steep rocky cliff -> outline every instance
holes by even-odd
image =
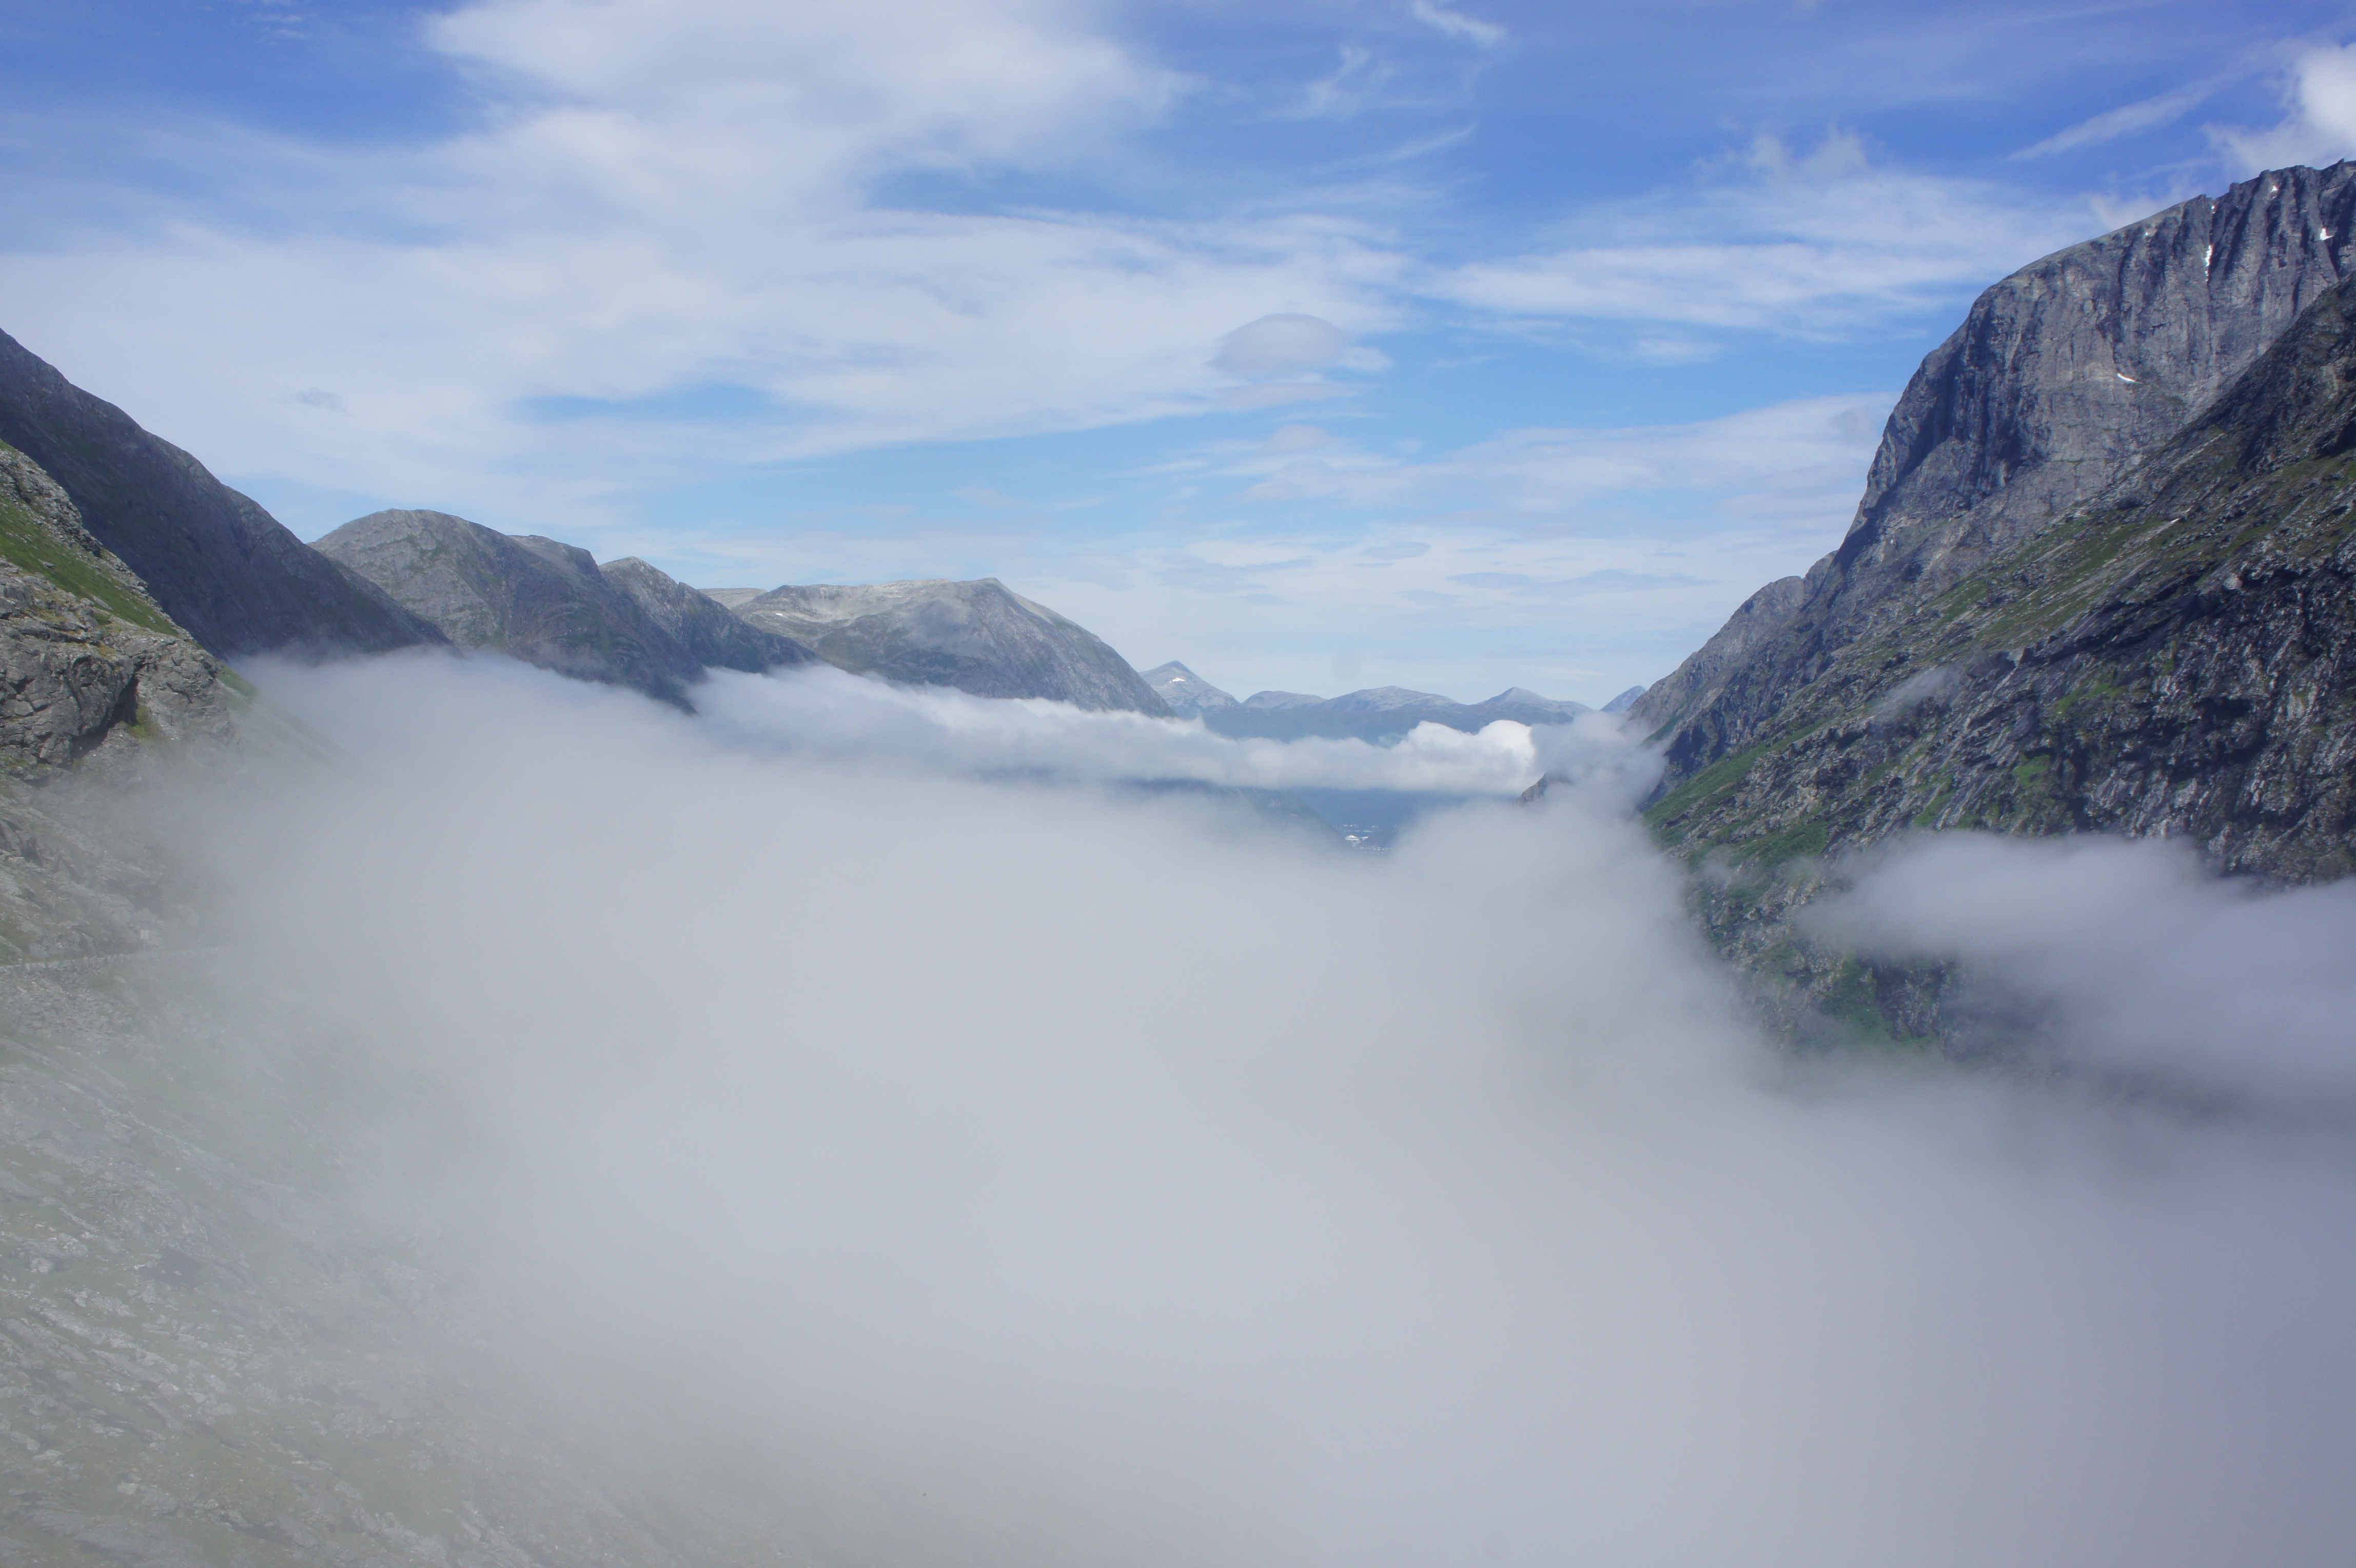
[[[1701,908],[1720,944],[1795,994],[1824,1000],[1866,982],[1856,964],[1793,939],[1789,915],[1844,875],[1838,854],[1913,829],[1986,829],[2015,833],[2101,832],[2192,839],[2216,868],[2285,884],[2356,873],[2356,278],[2327,295],[2198,418],[2084,506],[1959,579],[1916,615],[1874,626],[1783,703],[1772,736],[1687,779],[1651,809],[1663,839],[1715,867]],[[1871,974],[1872,1010],[1893,1033],[1949,1036],[1939,977],[1885,971]]]
[[[602,571],[587,551],[539,536],[509,536],[447,513],[391,509],[353,521],[317,542],[319,552],[372,583],[459,647],[497,651],[574,678],[628,687],[691,710],[687,691],[709,664],[754,671],[809,660],[809,653],[791,640],[733,621],[724,610],[634,558]]]
[[[372,651],[442,640],[438,633],[372,586],[310,549],[250,499],[220,484],[193,456],[142,429],[121,410],[80,390],[5,333],[0,333],[0,438],[36,461],[70,497],[89,533],[127,565],[171,619],[223,659],[274,651],[312,656]]]
[[[1987,291],[1954,336],[1925,360],[1892,415],[1847,537],[1804,577],[1769,585],[1632,712],[1666,753],[1666,773],[1647,814],[1661,837],[1701,868],[1695,905],[1720,948],[1744,961],[1796,1024],[1814,1004],[1879,1033],[1958,1041],[1950,974],[1867,964],[1802,937],[1794,913],[1844,881],[1855,853],[1912,829],[1976,828],[2030,834],[2094,831],[2194,838],[2216,868],[2292,883],[2351,872],[2356,711],[2351,697],[2350,450],[2356,447],[2348,224],[2356,220],[2356,163],[2326,168],[2277,170],[2039,262]]]
[[[755,627],[792,639],[840,668],[905,682],[948,685],[982,696],[1046,698],[1096,710],[1125,710],[1168,717],[1170,709],[1125,660],[1100,639],[1053,610],[1016,595],[994,578],[971,582],[922,580],[868,585],[783,586],[734,605],[733,612]]]
[[[2049,527],[2200,413],[2350,268],[2350,225],[2356,220],[2356,162],[2274,171],[2036,262],[1986,291],[1955,332],[1921,365],[1890,416],[1853,523],[1839,547],[1801,578],[1774,583],[1745,604],[1719,636],[1635,703],[1634,717],[1666,745],[1669,788],[1736,752],[1782,734],[1783,703],[1878,623],[1908,618],[1979,566]]]

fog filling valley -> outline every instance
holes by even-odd
[[[2325,1562],[2356,1537],[2356,898],[2348,886],[2264,896],[2215,884],[2168,845],[1944,840],[1901,847],[1823,918],[1824,928],[1893,955],[1965,960],[2037,1023],[2044,1057],[1977,1069],[1890,1050],[1795,1057],[1769,1044],[1681,909],[1680,877],[1632,814],[1651,763],[1601,718],[1557,731],[1419,732],[1404,743],[1226,741],[1191,725],[814,677],[718,677],[697,691],[704,717],[483,659],[263,670],[262,684],[352,759],[163,808],[199,816],[239,983],[217,1004],[252,1010],[245,1049],[367,1057],[304,1114],[354,1129],[349,1210],[397,1217],[467,1283],[451,1336],[529,1420],[629,1410],[599,1442],[727,1478],[836,1564],[2136,1564]],[[1428,819],[1376,857],[1280,830],[1213,793],[1141,795],[1121,780],[1444,791],[1491,799]],[[1544,769],[1578,781],[1526,808],[1511,799]]]

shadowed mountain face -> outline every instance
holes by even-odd
[[[733,612],[755,627],[794,639],[841,669],[910,683],[947,685],[981,696],[1046,698],[1096,710],[1125,710],[1169,717],[1169,707],[1120,656],[1089,631],[1046,607],[1014,594],[994,578],[971,582],[926,580],[857,586],[783,586],[734,605]]]
[[[509,536],[441,511],[394,510],[359,519],[317,542],[319,552],[374,584],[460,647],[498,651],[567,676],[631,688],[691,710],[685,689],[710,665],[753,671],[809,661],[809,652],[787,639],[735,621],[722,608],[633,557],[601,569],[585,550],[538,536]]]
[[[2356,163],[2272,172],[2041,260],[1986,291],[1957,331],[1924,360],[1892,413],[1848,536],[1803,579],[1784,579],[1752,596],[1718,636],[1635,703],[1635,718],[1667,742],[1667,789],[1739,751],[1783,736],[1784,703],[1882,623],[1907,618],[1990,562],[2050,528],[2200,413],[2346,271],[2356,206]]]
[[[1182,663],[1173,660],[1143,672],[1141,678],[1162,698],[1174,714],[1189,716],[1213,709],[1234,707],[1237,702],[1232,695],[1203,680]]]
[[[1206,711],[1201,715],[1208,728],[1229,736],[1291,739],[1312,736],[1379,740],[1401,736],[1423,722],[1436,723],[1470,733],[1499,719],[1530,725],[1563,724],[1589,709],[1582,703],[1546,698],[1522,688],[1512,688],[1480,703],[1461,703],[1440,695],[1395,687],[1361,690],[1331,700],[1301,693],[1262,692],[1235,706]]]
[[[71,499],[87,532],[142,580],[158,607],[211,651],[226,659],[273,651],[316,656],[370,652],[443,640],[439,633],[372,586],[305,544],[250,499],[219,483],[193,456],[145,431],[120,410],[81,391],[5,334],[0,334],[0,438],[37,463]]]

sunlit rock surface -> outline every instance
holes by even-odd
[[[1168,717],[1170,707],[1115,650],[1079,625],[988,578],[971,582],[922,580],[864,585],[783,586],[734,604],[733,612],[752,625],[798,642],[841,669],[908,683],[947,685],[981,696],[1046,698],[1094,710],[1125,710]]]

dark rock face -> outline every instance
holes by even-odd
[[[1957,331],[1922,363],[1890,417],[1854,522],[1840,547],[1812,568],[1795,594],[1790,578],[1756,595],[1718,637],[1636,703],[1635,717],[1668,741],[1668,787],[1778,732],[1783,703],[1882,620],[1905,618],[1985,564],[2046,529],[2197,415],[2349,269],[2350,224],[2356,221],[2356,163],[2275,171],[2041,260],[1986,291]]]
[[[1362,690],[1332,699],[1264,691],[1238,706],[1208,712],[1202,715],[1207,727],[1229,736],[1291,739],[1310,736],[1387,740],[1402,735],[1429,721],[1470,733],[1499,720],[1532,725],[1562,724],[1589,710],[1584,704],[1547,698],[1523,688],[1512,688],[1479,703],[1461,703],[1437,694],[1389,687]]]
[[[926,580],[857,586],[782,586],[735,606],[734,612],[753,626],[798,642],[841,669],[910,683],[948,685],[982,696],[1046,698],[1096,710],[1123,710],[1170,717],[1169,707],[1115,650],[1077,624],[1009,590],[994,578],[971,582]]]
[[[635,558],[605,571],[582,549],[539,536],[509,536],[444,512],[395,510],[359,518],[318,542],[318,551],[379,587],[459,647],[498,651],[573,678],[625,686],[691,710],[686,690],[711,662],[750,671],[808,660],[806,650],[744,627],[740,634],[714,626],[711,618],[728,618],[726,612]]]
[[[1237,702],[1232,695],[1208,683],[1182,663],[1173,660],[1143,672],[1141,677],[1175,715],[1191,716],[1205,711],[1236,706]]]
[[[302,542],[251,499],[220,484],[192,456],[143,430],[122,411],[81,391],[5,334],[0,334],[0,438],[35,460],[70,497],[89,533],[131,568],[168,617],[217,655],[227,658],[273,651],[315,656],[369,652],[442,640],[434,628]]]

